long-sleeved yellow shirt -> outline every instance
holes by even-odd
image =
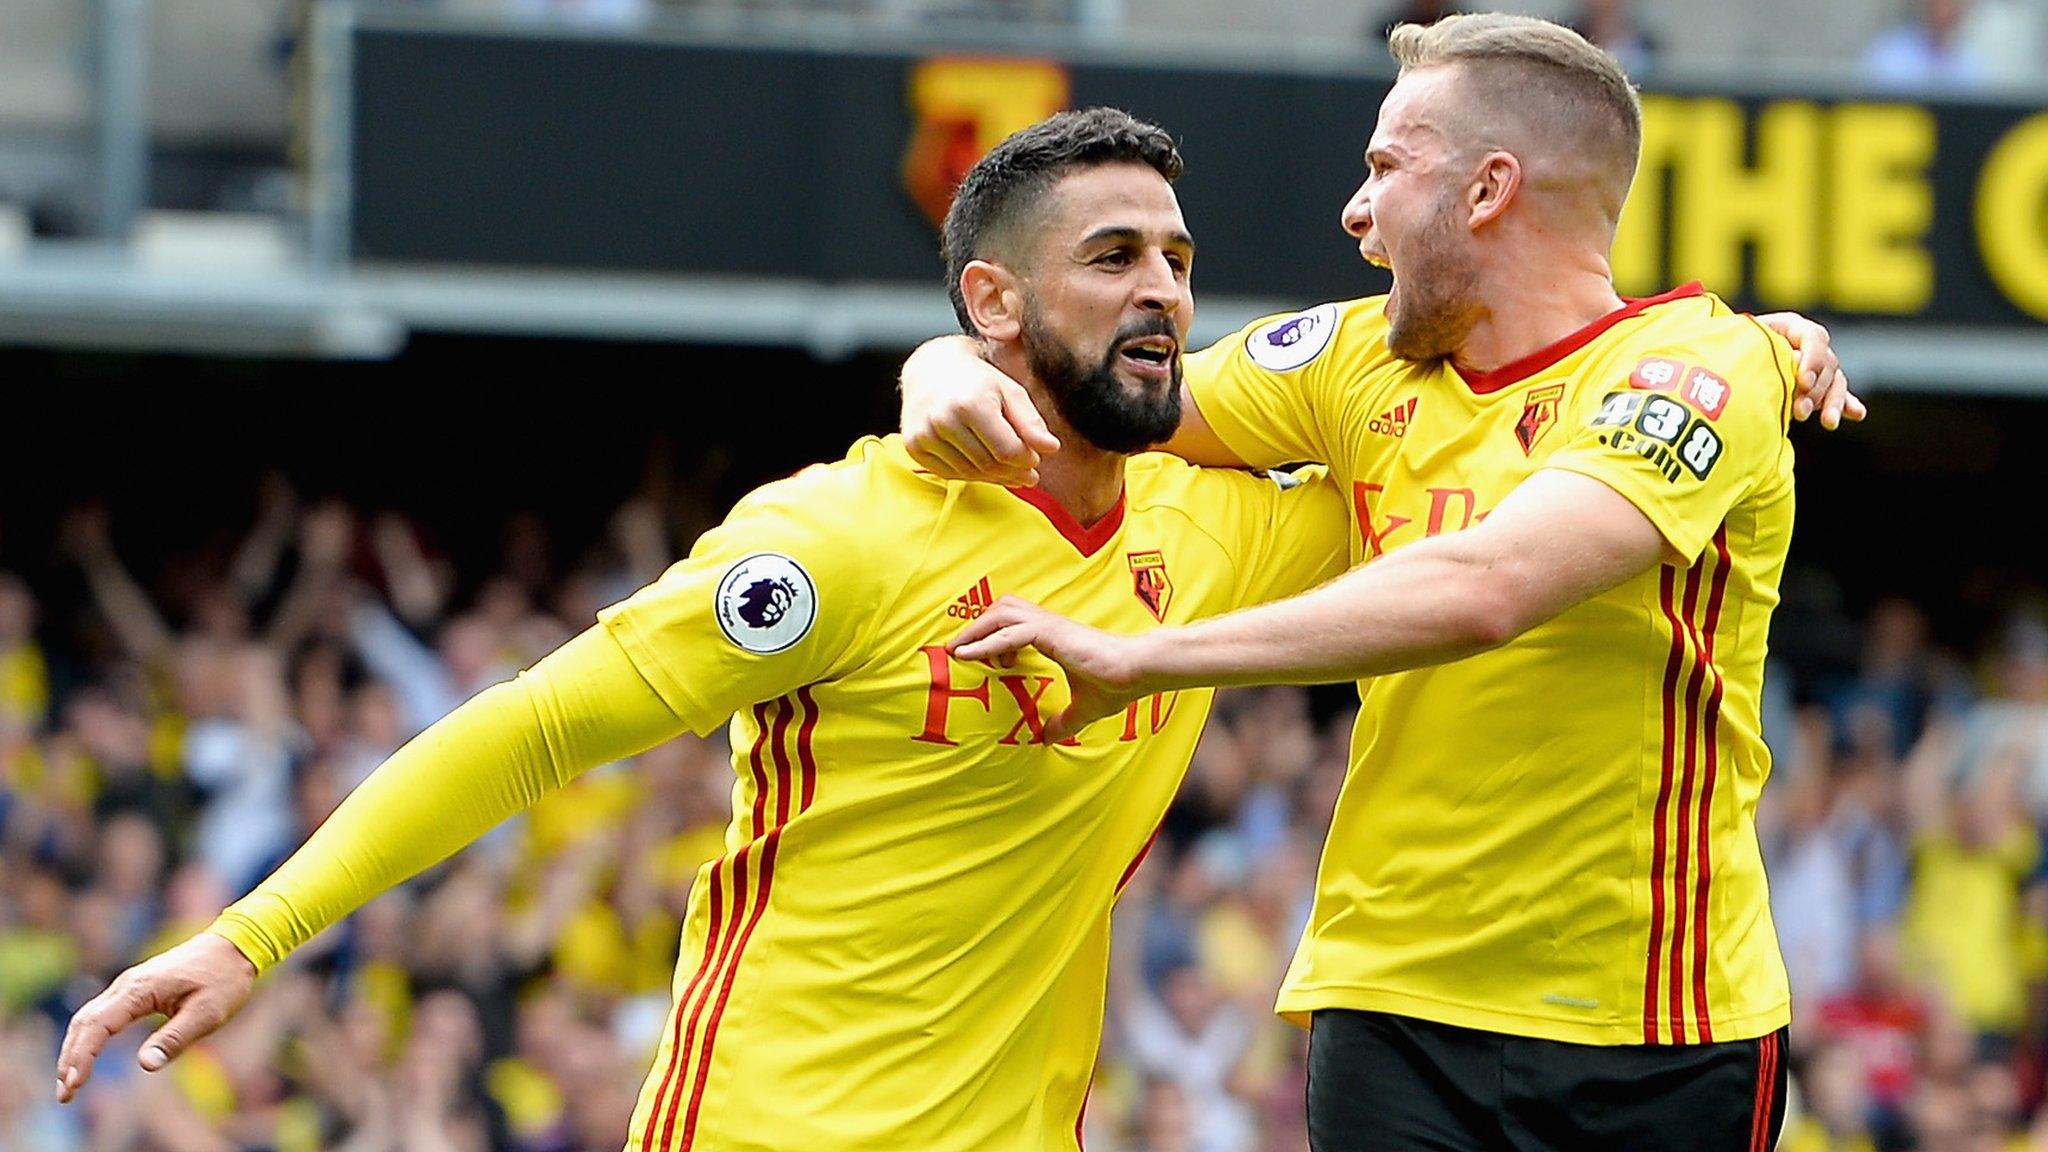
[[[236,945],[261,971],[388,888],[440,862],[496,825],[593,767],[632,755],[683,733],[686,725],[656,696],[611,633],[599,626],[578,636],[513,680],[487,688],[404,746],[352,793],[293,856],[260,886],[226,910],[209,929]]]

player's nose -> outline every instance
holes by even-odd
[[[1181,296],[1180,285],[1173,266],[1164,254],[1156,253],[1146,260],[1133,285],[1133,302],[1144,311],[1172,311],[1178,306]]]
[[[1348,234],[1362,239],[1372,226],[1373,220],[1372,206],[1365,185],[1361,184],[1345,205],[1340,215],[1341,224]]]

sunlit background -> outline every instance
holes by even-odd
[[[0,1151],[617,1150],[662,1017],[691,875],[717,848],[731,781],[722,745],[685,740],[593,774],[319,940],[264,985],[242,1018],[161,1076],[140,1075],[125,1037],[77,1105],[50,1102],[54,1047],[68,1014],[123,967],[195,931],[285,855],[384,755],[478,688],[528,663],[675,559],[741,492],[894,424],[894,369],[909,346],[950,328],[933,227],[959,174],[1001,136],[1064,106],[1113,103],[1170,127],[1189,161],[1179,192],[1200,246],[1198,344],[1269,312],[1382,289],[1336,224],[1390,71],[1384,29],[1454,7],[1323,0],[848,0],[844,2],[0,0]],[[1778,766],[1759,819],[1796,1003],[1787,1150],[2048,1150],[2048,566],[2040,473],[2048,429],[2048,0],[1600,0],[1506,6],[1569,21],[1616,53],[1646,90],[1645,161],[1615,257],[1621,290],[1646,295],[1692,278],[1752,310],[1803,309],[1826,320],[1873,417],[1852,431],[1799,428],[1801,521],[1774,633],[1767,723]],[[1304,1038],[1269,1013],[1344,765],[1344,690],[1226,693],[1157,850],[1124,897],[1118,970],[1085,1135],[1090,1152],[1301,1152]]]

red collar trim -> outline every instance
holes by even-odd
[[[1059,533],[1084,557],[1091,557],[1109,542],[1119,530],[1124,517],[1126,505],[1125,493],[1121,491],[1114,506],[1093,525],[1084,526],[1055,498],[1039,487],[1007,489],[1013,494],[1039,510]]]
[[[1513,385],[1550,367],[1572,353],[1582,348],[1620,321],[1636,316],[1651,307],[1680,299],[1703,296],[1706,290],[1695,280],[1656,296],[1626,300],[1624,306],[1605,315],[1588,325],[1528,355],[1493,370],[1469,373],[1452,367],[1474,395],[1487,395]]]

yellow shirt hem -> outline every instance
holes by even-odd
[[[1519,1013],[1376,988],[1340,985],[1284,988],[1275,1010],[1283,1019],[1306,1029],[1312,1013],[1326,1008],[1384,1012],[1453,1026],[1537,1039],[1600,1046],[1643,1045],[1641,1020],[1616,1022],[1577,1020],[1534,1013]],[[1763,1010],[1739,1016],[1715,1016],[1712,1021],[1715,1041],[1750,1040],[1788,1026],[1791,1017],[1789,1000]]]

